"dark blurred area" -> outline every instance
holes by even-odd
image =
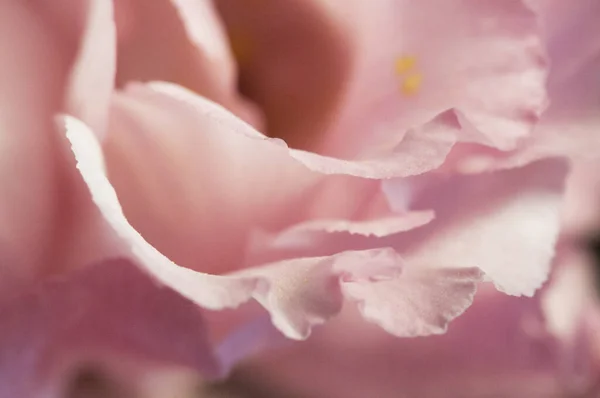
[[[600,231],[597,231],[591,238],[588,242],[588,249],[593,261],[595,280],[596,292],[600,298]]]

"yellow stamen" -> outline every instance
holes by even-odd
[[[416,65],[416,57],[412,56],[405,56],[397,59],[395,64],[395,68],[396,74],[401,75],[414,69]]]
[[[422,83],[422,75],[418,73],[414,73],[405,78],[402,83],[401,88],[403,94],[408,95],[412,95],[416,94],[419,90]]]

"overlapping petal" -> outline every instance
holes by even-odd
[[[118,193],[127,216],[145,238],[179,264],[194,268],[197,261],[203,261],[201,270],[219,269],[221,273],[236,267],[231,263],[243,255],[244,241],[251,229],[262,228],[275,232],[299,222],[330,219],[361,221],[386,219],[398,229],[401,221],[385,207],[374,214],[360,216],[359,212],[366,211],[365,204],[375,202],[383,197],[378,181],[370,182],[358,177],[377,178],[418,174],[439,165],[450,148],[458,127],[452,113],[445,113],[421,128],[408,133],[411,138],[404,141],[387,157],[355,162],[325,157],[302,151],[290,149],[280,140],[267,138],[217,105],[177,86],[162,84],[148,86],[134,86],[116,97],[110,137],[105,144],[108,174]]]
[[[471,128],[461,139],[481,143],[505,150],[514,148],[519,140],[528,135],[546,103],[545,84],[546,65],[535,14],[521,1],[445,1],[433,0],[417,2],[389,0],[365,3],[359,1],[255,2],[229,0],[217,3],[234,45],[241,41],[244,49],[240,58],[243,89],[248,85],[249,96],[267,104],[265,110],[272,127],[268,134],[282,137],[294,145],[348,158],[388,150],[399,142],[406,128],[420,125],[447,108],[459,108]],[[321,33],[318,47],[294,46],[295,51],[284,51],[288,42],[308,43],[315,32]],[[318,113],[302,98],[320,97]],[[318,62],[303,62],[296,57],[314,58],[328,47],[328,54],[318,58]],[[296,88],[290,96],[281,95],[281,87]],[[324,81],[318,80],[334,73],[334,77]]]
[[[101,364],[106,361],[116,360],[122,363],[128,359],[140,361],[150,367],[155,363],[174,364],[198,371],[208,378],[218,376],[220,369],[207,339],[207,334],[201,313],[193,304],[168,288],[157,289],[155,282],[127,260],[117,259],[93,265],[60,278],[46,281],[16,297],[14,302],[5,302],[0,308],[0,337],[3,345],[0,351],[0,395],[4,397],[62,396],[80,366]]]
[[[548,159],[514,170],[468,176],[440,176],[437,182],[434,177],[424,183],[423,190],[413,198],[413,207],[435,210],[436,220],[401,237],[394,245],[410,264],[443,266],[479,267],[495,284],[500,290],[513,295],[532,295],[548,277],[551,262],[560,227],[563,186],[567,168],[565,162],[559,159]],[[400,182],[392,180],[386,184],[390,200],[394,200],[394,187]]]
[[[142,0],[117,0],[115,4],[115,15],[118,31],[117,84],[121,87],[132,81],[145,81],[162,80],[176,83],[195,91],[223,105],[246,120],[258,125],[262,123],[260,113],[257,108],[239,96],[236,91],[237,69],[222,26],[211,1],[194,2],[177,0],[160,0],[149,2]]]
[[[87,123],[97,134],[104,135],[108,113],[109,102],[114,88],[116,71],[116,29],[114,21],[112,1],[90,0],[87,3],[87,11],[79,46],[78,54],[70,73],[66,97],[66,109],[72,114]],[[72,5],[68,4],[63,7],[69,7]]]
[[[288,213],[294,198],[310,202],[310,188],[330,177],[335,184],[340,178],[362,180],[352,175],[375,173],[386,176],[390,171],[385,167],[377,168],[376,160],[361,168],[360,163],[324,158],[287,148],[281,141],[269,139],[215,104],[173,85],[135,86],[115,98],[114,122],[105,143],[107,158],[87,127],[75,119],[66,117],[66,130],[83,177],[102,215],[143,269],[164,283],[205,308],[218,309],[235,307],[253,297],[269,311],[274,322],[287,336],[305,338],[313,327],[339,312],[345,297],[362,302],[369,317],[383,324],[385,314],[378,316],[366,308],[377,307],[378,298],[367,285],[378,282],[390,294],[402,284],[385,286],[381,280],[401,278],[402,260],[390,249],[334,253],[330,256],[296,258],[222,275],[228,270],[243,268],[243,256],[231,256],[231,252],[243,246],[244,233],[259,225],[276,225],[292,219]],[[469,302],[479,275],[472,272],[456,279],[444,273],[445,288],[457,292],[444,306],[431,305],[430,310],[408,312],[415,317],[426,316],[423,321],[422,333],[438,331]],[[175,218],[149,212],[137,219],[136,214],[159,196],[157,211],[177,211],[176,202],[171,202],[174,189],[190,189],[174,198],[195,199],[193,208],[201,211],[196,222],[188,216],[185,223],[172,224]],[[200,232],[186,242],[197,254],[194,262],[181,263],[177,259],[186,248],[183,244],[175,250],[154,234],[163,230],[175,234],[181,233],[182,225],[191,228],[209,228],[210,234]],[[406,297],[410,289],[398,292],[395,303],[400,309],[410,301]],[[395,327],[399,335],[408,329],[409,318],[397,320],[406,328]],[[215,251],[214,236],[223,238],[222,252]],[[139,145],[120,145],[112,148],[113,139],[134,142]],[[443,131],[434,120],[432,131]],[[427,131],[430,127],[424,126],[423,141],[427,142]],[[347,175],[322,174],[346,171]],[[179,178],[180,185],[173,185],[173,178]],[[179,173],[169,173],[175,164]],[[161,253],[174,257],[175,264]],[[436,282],[424,283],[433,288]],[[234,235],[241,232],[239,242]],[[218,170],[218,179],[212,176]],[[126,149],[121,156],[117,152]],[[432,314],[439,310],[440,316]]]
[[[242,386],[254,387],[265,397],[289,396],[332,397],[361,397],[371,395],[386,397],[460,397],[505,396],[515,397],[584,395],[594,379],[562,378],[563,368],[570,366],[571,353],[563,351],[562,342],[547,333],[539,303],[534,299],[510,297],[496,291],[490,286],[484,286],[477,294],[472,307],[452,324],[445,335],[418,339],[398,339],[364,323],[354,311],[348,311],[315,332],[311,339],[258,355],[242,365],[237,374]]]

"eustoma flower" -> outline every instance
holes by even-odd
[[[537,123],[547,102],[545,49],[539,11],[522,1],[299,1],[267,1],[90,0],[83,2],[64,1],[3,4],[8,26],[26,36],[2,35],[26,67],[0,70],[16,99],[1,102],[11,156],[21,167],[0,169],[17,194],[7,197],[1,211],[20,208],[19,228],[3,234],[2,322],[9,325],[1,331],[2,365],[21,377],[1,381],[14,396],[24,388],[61,390],[64,377],[79,360],[121,357],[126,352],[146,363],[179,364],[202,371],[207,378],[218,374],[272,337],[271,322],[286,338],[306,339],[314,326],[327,322],[346,306],[356,305],[362,318],[399,337],[444,333],[448,323],[470,306],[478,284],[485,276],[501,291],[514,295],[533,295],[548,276],[559,228],[559,210],[566,168],[562,153],[539,151]],[[41,81],[25,85],[31,74]],[[37,333],[26,326],[40,323]],[[42,58],[48,65],[38,74]]]

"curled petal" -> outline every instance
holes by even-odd
[[[392,334],[403,337],[420,336],[445,333],[449,322],[461,314],[471,305],[478,283],[481,279],[482,273],[476,268],[436,269],[418,269],[408,266],[402,277],[387,281],[383,281],[379,284],[355,282],[344,286],[347,296],[358,302],[360,312],[366,318],[379,325],[385,330]]]
[[[365,160],[351,161],[327,157],[289,148],[279,139],[268,138],[220,106],[181,87],[166,83],[154,83],[147,85],[130,85],[127,90],[115,95],[112,111],[110,135],[104,144],[109,178],[115,188],[127,217],[146,240],[178,264],[214,273],[223,273],[240,267],[247,236],[253,228],[276,233],[292,225],[313,220],[334,220],[362,222],[379,219],[389,224],[400,221],[381,201],[385,200],[380,188],[380,178],[410,175],[424,172],[440,165],[452,144],[458,128],[453,111],[444,113],[424,126],[411,131],[391,155]]]
[[[531,296],[547,278],[559,231],[563,184],[567,169],[565,161],[550,158],[519,169],[471,176],[442,177],[439,182],[427,181],[427,188],[414,198],[413,206],[434,210],[437,218],[428,225],[400,236],[394,245],[411,265],[416,264],[442,266],[479,267],[495,284],[499,289],[509,294]],[[394,188],[399,182],[393,180],[386,184],[390,200],[394,200]]]
[[[454,143],[455,138],[461,127],[455,112],[450,110],[439,114],[418,128],[407,130],[404,138],[388,155],[370,159],[351,161],[324,156],[301,150],[289,149],[289,155],[311,170],[324,174],[346,174],[366,178],[378,179],[416,175],[436,168],[441,164]],[[240,120],[236,120],[224,109],[219,106],[188,91],[174,85],[163,83],[153,83],[146,88],[139,85],[130,87],[131,94],[150,97],[156,93],[163,93],[165,99],[169,97],[180,101],[180,109],[189,112],[193,109],[199,117],[208,118],[215,123],[246,136],[264,140],[281,147],[286,147],[285,143],[278,139],[270,139],[257,132],[252,130]]]
[[[461,111],[470,128],[461,135],[461,141],[476,142],[503,150],[515,149],[521,139],[529,135],[547,103],[545,84],[547,65],[535,14],[520,0],[480,2],[476,0],[462,1],[429,0],[416,2],[408,0],[387,0],[375,2],[341,1],[330,2],[346,20],[348,33],[354,37],[354,67],[337,123],[331,129],[326,146],[327,153],[344,153],[351,156],[365,151],[389,148],[400,138],[398,132],[412,126],[419,125],[445,109],[452,108]]]
[[[116,30],[113,13],[112,1],[96,0],[88,0],[84,27],[78,53],[71,71],[66,99],[67,103],[67,111],[80,119],[90,126],[94,132],[103,137],[105,131],[109,102],[114,88],[116,69]]]
[[[237,94],[236,89],[237,70],[224,31],[211,1],[161,0],[149,2],[142,0],[121,0],[115,3],[118,33],[118,53],[117,86],[123,86],[132,81],[143,81],[162,80],[180,84],[223,105],[244,119],[254,124],[261,124],[261,116],[257,109]]]
[[[176,265],[149,244],[125,219],[116,194],[103,171],[103,161],[101,149],[90,130],[76,119],[65,117],[66,131],[78,162],[78,166],[95,202],[108,224],[121,239],[138,265],[155,278],[201,306],[214,310],[233,307],[253,298],[268,310],[275,325],[288,336],[294,338],[306,338],[314,324],[320,324],[340,311],[345,297],[367,303],[371,302],[371,293],[365,285],[379,283],[401,277],[402,260],[392,249],[381,249],[340,253],[325,257],[297,258],[222,275],[206,274]],[[443,308],[429,305],[424,308],[424,314],[412,307],[407,313],[418,317],[422,315],[427,317],[421,324],[427,324],[434,318],[435,326],[430,328],[422,327],[421,332],[439,331],[465,301],[470,299],[472,291],[464,288],[464,280],[449,278],[451,288],[456,288],[458,292]],[[397,297],[399,308],[410,301],[405,294],[410,294],[410,289],[407,293],[399,291]],[[348,296],[344,292],[345,284],[355,284]],[[432,316],[432,308],[441,311],[439,317]],[[405,329],[397,328],[396,333],[401,334]],[[424,298],[426,289],[419,289]],[[405,318],[407,323],[418,320]],[[380,320],[375,314],[368,315]]]

